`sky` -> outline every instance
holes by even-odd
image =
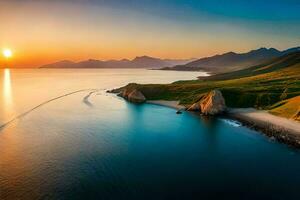
[[[78,61],[91,58],[105,60],[126,58],[131,59],[137,56],[146,55],[163,58],[200,58],[230,51],[243,52],[262,47],[273,47],[281,50],[300,45],[300,0],[181,0],[37,0],[0,0],[0,49],[9,48],[13,51],[13,58],[5,59],[0,54],[0,65],[8,65],[12,67],[34,67],[61,60],[69,60]]]

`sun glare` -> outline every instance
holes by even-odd
[[[3,55],[5,58],[9,58],[12,57],[12,51],[9,49],[4,49],[3,51]]]

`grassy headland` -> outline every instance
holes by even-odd
[[[130,84],[124,87],[131,89],[137,89],[143,93],[148,100],[174,100],[178,101],[183,105],[190,105],[195,102],[196,102],[206,93],[214,89],[219,89],[222,93],[228,107],[239,108],[253,107],[258,109],[271,110],[271,113],[288,118],[292,118],[297,115],[300,107],[300,52],[295,52],[272,60],[265,63],[242,70],[228,73],[215,75],[197,80],[185,81],[178,81],[171,84]]]

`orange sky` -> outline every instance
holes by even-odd
[[[6,60],[0,54],[0,66],[21,67],[34,67],[64,59],[77,61],[90,58],[99,59],[113,59],[132,58],[136,56],[145,55],[164,58],[187,58],[207,56],[228,51],[243,52],[264,46],[269,47],[286,48],[297,45],[297,41],[280,35],[270,35],[264,32],[258,33],[250,28],[246,28],[241,25],[211,17],[203,16],[203,20],[192,22],[188,20],[179,22],[175,19],[153,15],[133,10],[76,3],[67,3],[43,1],[39,3],[32,1],[20,2],[22,1],[0,1],[0,49],[9,48],[15,53],[11,59]]]

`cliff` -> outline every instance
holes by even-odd
[[[220,114],[226,111],[226,107],[225,100],[222,94],[219,90],[214,90],[203,96],[202,97],[199,101],[195,103],[187,109],[189,110],[187,111],[198,111],[205,115],[215,115]]]

